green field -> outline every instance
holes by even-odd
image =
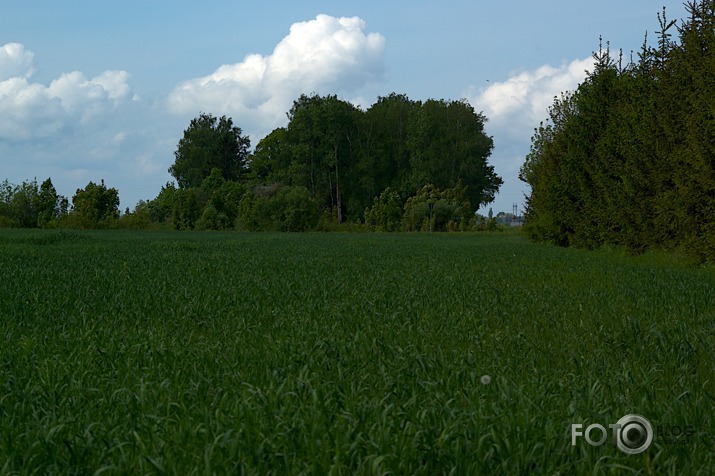
[[[280,234],[23,231],[2,230],[0,242],[0,474],[578,474],[713,474],[715,467],[715,269],[695,267],[672,255],[654,254],[632,257],[615,250],[581,251],[534,244],[510,234]],[[582,439],[571,445],[571,423],[611,425],[630,412],[643,415],[657,428],[651,447],[640,455],[626,455],[610,442],[595,448]]]

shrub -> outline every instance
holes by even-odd
[[[388,187],[379,196],[374,198],[374,202],[372,207],[365,210],[365,220],[366,226],[375,231],[385,231],[390,232],[399,231],[402,227],[403,210],[402,205],[402,201],[398,193],[392,190]]]
[[[306,187],[286,187],[280,189],[274,198],[277,202],[278,206],[276,220],[278,223],[281,231],[305,231],[313,229],[317,226],[319,217],[317,203]]]
[[[172,219],[174,229],[179,230],[193,229],[199,217],[201,212],[194,189],[178,189],[175,193],[175,199],[173,204]]]
[[[210,203],[204,207],[204,209],[201,216],[196,223],[195,226],[197,230],[212,230],[216,231],[220,230],[224,230],[228,228],[230,223],[227,216],[224,213],[218,212],[216,208]]]
[[[237,223],[239,228],[248,231],[304,231],[313,230],[318,226],[319,214],[316,200],[312,196],[307,188],[301,186],[293,187],[283,187],[274,185],[269,187],[260,187],[244,194],[239,206]]]
[[[428,184],[407,200],[404,209],[403,222],[407,231],[429,231],[430,223],[430,202],[432,206],[432,230],[437,231],[456,231],[465,229],[472,215],[470,208],[470,203],[466,195],[466,187],[459,184],[453,188],[442,190],[437,189],[434,185]]]
[[[119,199],[118,190],[114,188],[107,188],[103,180],[99,185],[90,181],[84,189],[77,189],[75,194],[72,199],[73,209],[71,223],[80,228],[103,228],[108,227],[119,218]]]

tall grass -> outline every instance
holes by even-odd
[[[625,256],[615,251],[586,252],[533,244],[513,235],[234,234],[28,231],[8,230],[0,233],[0,474],[532,474],[711,474],[715,469],[715,383],[715,273],[710,269],[692,267],[668,255]],[[571,444],[571,423],[614,423],[628,412],[642,414],[659,427],[691,427],[696,434],[670,441],[656,434],[652,447],[638,456],[623,455],[614,445]]]

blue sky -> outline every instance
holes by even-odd
[[[553,97],[563,90],[574,88],[584,77],[600,35],[616,50],[623,48],[626,58],[641,47],[646,30],[652,45],[658,29],[657,14],[666,5],[669,19],[685,16],[681,0],[607,0],[589,3],[562,0],[526,1],[307,1],[303,2],[237,1],[88,1],[58,2],[26,0],[5,5],[0,20],[0,178],[16,183],[26,179],[51,177],[59,192],[71,198],[77,188],[101,179],[119,190],[122,209],[156,196],[163,184],[172,179],[168,172],[176,145],[188,123],[202,111],[231,116],[255,144],[274,128],[286,124],[285,112],[301,93],[334,94],[364,107],[390,92],[406,93],[411,99],[466,99],[489,119],[486,132],[494,137],[495,148],[490,160],[506,183],[491,206],[495,211],[511,211],[513,202],[522,207],[526,186],[518,181],[518,169],[529,149],[532,131],[546,116]]]

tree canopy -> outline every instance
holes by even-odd
[[[242,129],[233,125],[232,119],[224,116],[218,119],[210,114],[202,113],[196,118],[192,119],[189,126],[185,131],[177,146],[175,153],[175,161],[168,171],[177,181],[180,188],[199,187],[204,179],[210,175],[212,169],[217,168],[224,179],[237,181],[241,180],[246,173],[246,165],[250,143],[249,137],[242,135]]]
[[[175,150],[175,161],[169,169],[177,184],[167,183],[153,200],[140,202],[133,212],[127,208],[123,216],[119,215],[118,190],[91,182],[72,197],[73,209],[64,208],[67,218],[61,224],[86,228],[110,226],[146,226],[151,222],[172,226],[176,229],[229,229],[298,231],[330,228],[341,223],[380,222],[371,228],[389,231],[424,229],[424,190],[430,190],[435,197],[436,230],[467,229],[476,223],[474,212],[480,205],[491,202],[502,181],[487,160],[493,148],[493,140],[484,133],[485,117],[465,101],[428,100],[424,102],[410,100],[407,96],[395,94],[379,98],[373,106],[364,110],[334,95],[322,96],[314,94],[297,97],[288,113],[288,125],[273,131],[258,143],[253,154],[249,153],[250,141],[230,118],[203,113],[191,120]],[[14,206],[12,226],[44,226],[52,222],[59,226],[56,195],[50,181],[38,190],[36,181],[13,189],[7,184],[0,198],[0,216],[9,215],[3,210]],[[37,207],[23,208],[25,203],[38,203]]]
[[[449,189],[460,183],[467,187],[467,196],[473,210],[492,201],[502,182],[487,161],[493,147],[493,140],[484,133],[485,117],[477,112],[465,101],[429,100],[425,102],[411,100],[403,95],[392,94],[381,98],[369,109],[364,111],[334,96],[304,95],[297,99],[288,114],[288,127],[276,129],[258,144],[249,164],[255,179],[262,182],[304,186],[312,193],[321,207],[336,210],[337,220],[362,218],[365,210],[387,187],[399,194],[403,202],[427,184]]]
[[[636,62],[632,59],[625,65],[621,54],[615,59],[607,46],[594,53],[595,68],[577,90],[557,98],[550,110],[550,121],[537,129],[532,139],[532,148],[521,170],[520,178],[532,187],[527,200],[526,229],[533,238],[565,245],[595,247],[605,243],[623,245],[636,252],[652,247],[683,248],[703,260],[715,259],[715,70],[715,0],[686,3],[689,17],[679,23],[667,20],[665,10],[658,15],[660,28],[657,47],[650,47],[645,40]]]
[[[96,184],[90,181],[84,189],[78,189],[72,199],[74,217],[81,228],[96,228],[107,220],[119,218],[119,202],[118,190],[114,188],[107,188],[102,179],[101,184]]]
[[[25,181],[19,185],[13,185],[7,180],[0,184],[0,226],[31,228],[39,227],[43,228],[52,226],[55,221],[67,215],[68,211],[68,200],[58,194],[49,177],[38,187],[36,179]]]

